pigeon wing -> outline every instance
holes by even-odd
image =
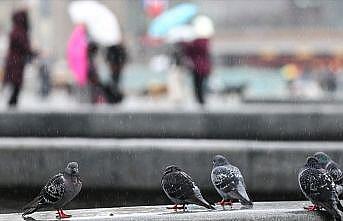
[[[328,171],[330,175],[333,179],[336,184],[342,184],[343,182],[343,173],[339,167],[335,162],[331,161],[326,165],[326,170]]]
[[[219,190],[225,193],[227,193],[236,190],[237,186],[239,183],[239,178],[236,176],[234,171],[229,169],[228,168],[223,166],[219,166],[219,167],[214,168],[212,172],[212,181],[215,187]]]
[[[193,182],[191,178],[186,173],[182,172],[173,172],[175,173],[167,174],[162,180],[162,186],[165,191],[170,197],[178,199],[183,201],[185,200],[194,194],[193,189]]]
[[[305,195],[315,204],[319,202],[322,202],[335,200],[335,195],[333,189],[333,182],[330,176],[326,173],[324,173],[318,170],[313,168],[308,168],[310,169],[303,170],[299,175],[299,183],[302,190]]]
[[[312,168],[303,171],[300,177],[299,183],[302,186],[302,190],[313,203],[322,207],[326,210],[333,216],[335,220],[341,220],[341,218],[338,210],[343,210],[341,203],[339,202],[334,183],[331,177],[328,172],[323,172],[320,170]]]
[[[65,190],[65,181],[63,176],[64,175],[60,173],[51,178],[44,187],[41,192],[41,194],[44,198],[46,202],[46,203],[53,204],[59,201],[63,197]]]

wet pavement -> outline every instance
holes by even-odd
[[[254,204],[254,208],[250,209],[242,208],[239,203],[235,203],[231,209],[228,205],[224,211],[221,206],[216,206],[217,210],[212,211],[193,205],[188,205],[188,211],[185,212],[181,211],[175,212],[176,211],[166,209],[167,205],[157,206],[126,207],[110,208],[92,209],[72,210],[66,212],[74,217],[65,220],[81,221],[86,220],[102,221],[117,220],[131,220],[129,221],[137,220],[141,221],[148,220],[198,220],[196,221],[207,220],[221,221],[228,220],[273,220],[277,221],[286,220],[329,220],[326,212],[308,212],[303,209],[303,207],[309,205],[309,202],[303,201],[286,201],[284,202],[258,202]],[[48,211],[44,212],[38,212],[25,220],[38,221],[52,221],[57,219],[54,211]],[[4,214],[0,215],[0,221],[10,220],[12,221],[23,220],[20,214],[17,213],[13,214]]]

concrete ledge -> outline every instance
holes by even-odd
[[[63,138],[0,138],[0,187],[23,186],[39,187],[47,181],[48,177],[63,169],[67,161],[75,160],[79,162],[85,188],[94,188],[160,190],[160,182],[162,170],[169,164],[176,164],[188,171],[203,190],[213,190],[210,177],[213,156],[218,153],[226,155],[232,163],[240,167],[245,179],[250,193],[287,193],[300,194],[297,181],[297,173],[304,163],[305,157],[317,151],[325,151],[333,157],[338,163],[343,164],[343,142],[273,142],[251,141],[199,140],[175,139],[97,139]]]
[[[42,112],[38,113],[24,112],[1,112],[0,117],[0,137],[82,137],[105,138],[200,138],[223,139],[279,140],[343,140],[343,112],[341,106],[333,105],[320,106],[314,105],[297,106],[293,105],[243,105],[236,109],[221,111],[168,111],[146,112],[111,111],[100,111],[96,109],[87,109],[87,111],[59,112]]]
[[[224,211],[220,206],[216,206],[217,211],[210,211],[190,204],[188,212],[174,212],[166,209],[166,206],[125,207],[117,208],[89,209],[67,211],[74,216],[67,220],[80,221],[88,220],[101,221],[114,221],[118,220],[125,221],[156,221],[177,220],[216,221],[228,221],[232,220],[239,221],[257,220],[282,221],[318,221],[316,220],[327,221],[331,220],[326,211],[316,212],[308,212],[303,209],[304,206],[309,205],[309,202],[289,202],[259,202],[255,204],[253,209],[241,209],[238,203],[234,204],[233,209],[228,208]],[[55,220],[55,212],[51,211],[46,212],[39,212],[32,215],[32,219],[27,219],[29,220],[44,221],[42,220],[50,221]],[[2,214],[0,217],[0,221],[22,221],[21,214]]]

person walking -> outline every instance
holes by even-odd
[[[9,47],[5,63],[5,74],[3,84],[11,86],[11,94],[8,103],[9,106],[16,106],[18,101],[18,97],[22,88],[23,80],[24,69],[26,64],[37,54],[32,51],[30,43],[29,33],[30,27],[27,10],[17,10],[12,16],[12,21],[13,25],[12,30],[9,37]]]
[[[117,103],[121,102],[123,98],[123,94],[120,90],[119,83],[121,74],[125,64],[127,61],[127,51],[123,43],[120,44],[114,45],[113,45],[106,48],[106,59],[109,65],[111,72],[111,77],[112,81],[110,85],[109,86],[111,90],[112,96],[113,94],[112,99],[109,100],[110,103]]]
[[[211,72],[212,65],[210,57],[209,48],[209,38],[198,38],[190,42],[182,42],[184,53],[188,59],[188,66],[193,74],[194,91],[196,98],[199,104],[203,105],[205,102],[204,94],[205,86],[207,79]]]

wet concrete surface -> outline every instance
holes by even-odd
[[[214,190],[210,177],[213,157],[217,154],[224,154],[232,164],[237,166],[241,171],[245,179],[249,193],[265,193],[266,196],[274,193],[285,194],[300,194],[297,179],[299,169],[303,166],[306,157],[318,151],[324,151],[331,156],[339,165],[343,164],[342,142],[271,142],[236,140],[203,140],[181,139],[92,139],[70,138],[0,138],[0,187],[14,188],[14,186],[21,186],[29,188],[41,188],[51,176],[61,171],[68,161],[78,161],[80,168],[80,173],[84,182],[83,189],[91,188],[95,190],[105,188],[114,190],[112,194],[119,190],[128,191],[133,190],[150,191],[161,191],[160,182],[163,170],[168,165],[177,165],[189,173],[203,191]],[[264,198],[257,199],[265,202],[271,199]],[[285,198],[277,198],[272,200],[285,200]],[[293,197],[286,200],[295,200]]]
[[[297,141],[317,140],[315,141],[329,140],[333,141],[342,140],[343,120],[342,106],[332,105],[257,105],[244,105],[234,108],[224,108],[217,110],[198,109],[194,110],[153,109],[145,110],[143,103],[142,108],[131,110],[89,107],[67,110],[53,110],[19,111],[11,109],[0,113],[0,137],[81,137],[104,138],[181,138],[200,139],[204,138],[215,139],[281,140]]]
[[[310,203],[306,201],[287,201],[283,202],[257,202],[252,209],[243,209],[239,203],[235,203],[231,209],[228,205],[225,210],[220,206],[216,206],[216,210],[212,211],[193,205],[188,205],[188,211],[184,212],[182,211],[174,212],[176,211],[166,209],[167,205],[153,206],[127,207],[92,209],[71,210],[66,212],[73,217],[65,220],[82,221],[86,220],[103,221],[117,220],[128,221],[132,221],[137,220],[141,221],[148,220],[192,220],[203,221],[211,220],[215,221],[236,220],[240,220],[244,221],[249,220],[262,220],[277,221],[288,220],[300,221],[330,220],[330,218],[325,211],[317,212],[309,212],[304,210],[303,207],[309,205]],[[52,221],[57,219],[54,211],[47,211],[45,212],[38,212],[33,214],[25,220],[38,221]],[[14,213],[12,214],[4,214],[0,215],[0,221],[13,221],[24,220],[19,213]]]

